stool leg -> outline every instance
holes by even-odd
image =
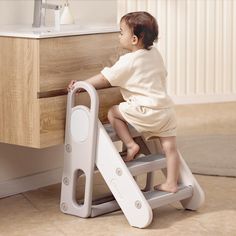
[[[153,189],[154,181],[154,172],[151,172],[147,173],[146,181],[146,185],[144,189],[144,191],[149,191]]]

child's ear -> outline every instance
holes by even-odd
[[[132,45],[137,45],[138,43],[138,37],[135,35],[133,35],[132,41]]]

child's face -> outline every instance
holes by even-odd
[[[121,46],[125,49],[130,50],[128,51],[132,51],[133,47],[133,41],[134,37],[131,31],[125,22],[126,21],[121,21],[120,26],[120,35],[119,37]]]

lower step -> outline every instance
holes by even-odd
[[[175,193],[171,193],[162,191],[157,191],[157,190],[145,192],[144,193],[145,198],[146,198],[150,205],[152,209],[154,209],[161,206],[169,204],[189,198],[193,195],[193,190],[192,186],[179,186],[179,190]]]
[[[191,197],[193,193],[193,189],[192,186],[179,186],[179,188],[178,192],[174,193],[170,193],[162,191],[152,190],[154,191],[143,192],[144,195],[151,207],[153,209],[179,201],[186,199]],[[114,196],[110,196],[95,202],[93,203],[95,203],[92,207],[91,217],[95,217],[103,214],[110,213],[121,209],[116,201],[117,200],[112,200]]]

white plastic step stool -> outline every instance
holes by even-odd
[[[157,153],[156,142],[152,141],[145,142],[139,133],[130,127],[132,136],[139,139],[141,148],[146,156],[139,158],[127,163],[125,163],[113,143],[118,140],[111,126],[107,125],[103,126],[98,118],[99,99],[96,90],[89,84],[82,81],[76,82],[73,89],[68,93],[66,121],[64,167],[62,181],[60,209],[65,213],[85,218],[92,217],[111,212],[121,209],[126,217],[130,225],[139,228],[145,228],[152,222],[153,214],[152,209],[168,204],[179,201],[185,209],[196,210],[203,204],[205,198],[204,193],[181,156],[180,175],[178,183],[179,187],[177,193],[170,193],[153,190],[153,172],[159,169],[166,173],[166,160],[164,156]],[[93,201],[93,175],[96,167],[100,172],[114,197],[108,197],[97,201]],[[81,88],[86,90],[90,97],[90,108],[82,105],[74,106],[75,92]],[[77,178],[82,175],[86,177],[83,202],[78,203],[76,200],[76,194]],[[140,189],[133,176],[136,176],[147,173],[147,181],[145,191]]]

